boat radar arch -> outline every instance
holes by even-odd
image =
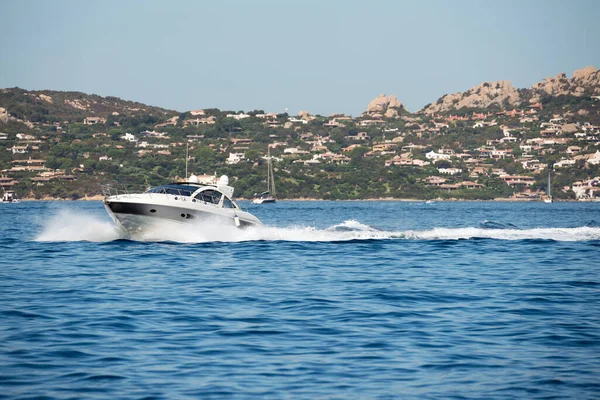
[[[199,183],[198,177],[196,175],[192,174],[191,174],[188,180],[188,182],[193,183]]]
[[[227,175],[222,175],[219,179],[219,185],[221,185],[225,186],[229,185],[229,179]]]

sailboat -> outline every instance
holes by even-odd
[[[268,166],[267,171],[267,191],[259,194],[255,194],[255,196],[252,202],[254,204],[276,203],[275,194],[276,196],[275,187],[274,176],[273,171],[272,158],[270,155],[270,148],[268,148],[267,163]]]
[[[551,170],[549,167],[548,172],[548,176],[547,191],[547,195],[545,199],[544,197],[544,202],[547,203],[552,203],[553,201],[551,191]]]
[[[19,201],[16,197],[15,192],[12,190],[8,190],[8,191],[4,189],[4,185],[3,187],[2,185],[3,195],[0,201],[2,203],[18,203]]]

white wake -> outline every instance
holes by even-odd
[[[168,241],[184,243],[262,241],[334,242],[338,241],[402,239],[409,240],[453,240],[483,238],[502,240],[528,240],[581,241],[600,240],[600,227],[594,227],[515,229],[489,229],[473,227],[457,228],[438,228],[416,230],[382,231],[354,220],[350,220],[324,229],[300,225],[284,227],[275,227],[269,226],[241,229],[232,226],[212,225],[208,224],[196,225],[191,223],[163,226],[148,230],[141,234],[129,237],[111,222],[98,217],[62,211],[46,222],[35,240],[49,242],[66,242],[75,241],[106,242],[122,239],[129,239],[139,241]]]

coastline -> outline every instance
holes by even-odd
[[[301,198],[279,199],[276,201],[281,202],[302,202],[325,201],[352,202],[424,202],[430,200],[436,203],[449,202],[544,202],[540,199],[497,198],[489,200],[479,200],[454,198],[446,199],[417,199],[393,198],[385,197],[387,198],[333,200],[314,198]],[[102,201],[105,196],[99,195],[87,196],[75,199],[47,197],[47,196],[39,199],[28,197],[20,198],[20,202],[43,201],[64,201],[68,202],[73,201]],[[555,202],[565,203],[570,202],[578,203],[583,202],[598,202],[593,200],[555,199]],[[253,198],[237,198],[236,201],[251,201]]]

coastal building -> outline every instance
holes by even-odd
[[[137,142],[138,140],[133,134],[129,133],[125,133],[125,135],[120,138],[123,139],[127,141],[133,142]]]
[[[503,175],[505,176],[500,176],[500,179],[504,180],[508,185],[512,187],[517,186],[530,186],[534,184],[535,183],[535,179],[534,177],[526,176],[519,176]]]
[[[234,152],[230,153],[227,159],[226,158],[226,163],[231,165],[240,163],[240,162],[245,160],[245,153],[232,153]]]
[[[92,116],[90,117],[86,117],[83,122],[84,126],[85,125],[103,124],[106,123],[106,119],[100,117]]]
[[[438,172],[441,174],[452,175],[454,175],[462,173],[462,169],[458,168],[438,168]]]
[[[251,116],[251,115],[241,112],[238,114],[227,114],[226,117],[228,118],[232,118],[236,120],[240,120],[248,118],[252,117]]]
[[[248,138],[233,138],[229,141],[233,144],[232,145],[233,150],[238,152],[243,150],[244,151],[249,150],[253,142],[252,139]]]
[[[28,147],[27,145],[23,146],[15,146],[17,145],[13,146],[9,149],[12,151],[12,154],[24,154],[28,152]]]
[[[427,153],[426,152],[425,156],[427,159],[432,160],[435,162],[441,160],[448,160],[452,157],[451,156],[450,154],[446,154],[438,153],[434,151],[431,151]]]

